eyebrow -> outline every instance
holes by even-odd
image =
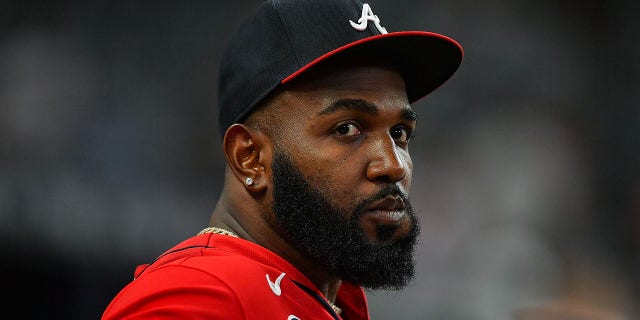
[[[340,99],[335,101],[330,105],[318,113],[318,115],[325,115],[341,110],[354,110],[373,115],[377,115],[379,112],[379,108],[377,105],[373,104],[361,99]],[[407,120],[412,121],[416,121],[418,118],[418,114],[409,107],[402,109],[401,117]]]

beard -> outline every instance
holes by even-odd
[[[413,258],[415,245],[419,231],[417,220],[406,195],[394,184],[390,184],[371,197],[361,201],[351,210],[337,209],[323,192],[313,188],[294,163],[284,152],[276,150],[272,169],[274,178],[273,203],[273,210],[275,217],[275,230],[295,248],[323,268],[344,281],[370,289],[400,290],[408,285],[414,278],[415,263]],[[402,198],[406,206],[405,210],[411,220],[411,229],[407,236],[396,241],[388,241],[396,228],[391,226],[382,226],[377,229],[379,242],[368,239],[359,222],[367,207],[388,196],[397,196]]]

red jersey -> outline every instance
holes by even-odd
[[[224,235],[206,233],[186,240],[163,254],[151,264],[138,266],[133,281],[123,288],[111,302],[102,316],[102,320],[147,319],[260,319],[295,320],[326,319],[369,320],[366,298],[363,288],[342,282],[335,303],[343,310],[340,316],[333,311],[323,295],[309,279],[281,257],[261,246],[246,240]]]

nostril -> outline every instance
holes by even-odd
[[[368,168],[367,174],[367,178],[372,181],[380,181],[388,183],[395,182],[399,181],[405,178],[406,174],[406,170],[404,165],[397,161],[395,162],[385,162],[371,163]]]

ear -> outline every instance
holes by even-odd
[[[267,139],[265,135],[242,124],[234,124],[227,129],[223,140],[223,148],[228,165],[240,183],[250,192],[259,192],[265,189],[267,185],[267,178],[265,175],[264,161],[261,157],[262,152],[266,145]]]

